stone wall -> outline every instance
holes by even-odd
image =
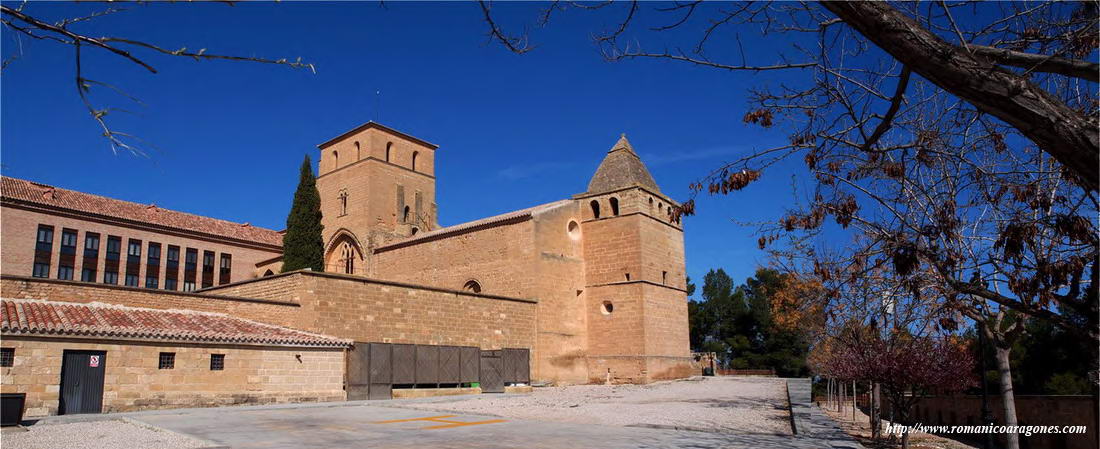
[[[193,345],[5,336],[0,346],[15,349],[13,366],[0,368],[0,391],[7,393],[27,393],[25,418],[52,415],[58,412],[62,363],[64,350],[89,350],[106,351],[103,412],[117,412],[154,409],[291,402],[331,401],[344,400],[344,352],[342,348],[323,349],[246,346]],[[175,352],[175,368],[158,370],[160,352]],[[225,354],[224,370],[210,370],[210,354]]]
[[[297,322],[300,308],[293,297],[275,291],[262,295],[257,291],[254,298],[234,295],[190,293],[59,280],[7,275],[0,275],[0,297],[17,299],[36,299],[83,303],[98,302],[158,309],[183,309],[222,313],[238,317],[277,325],[290,326]]]
[[[411,285],[348,275],[298,271],[207,290],[208,294],[245,295],[274,298],[291,298],[302,306],[288,327],[364,342],[404,343],[442,345],[477,346],[483,349],[534,348],[537,302],[532,300]]]

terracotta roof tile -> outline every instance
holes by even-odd
[[[307,347],[342,347],[350,345],[351,341],[248,320],[223,314],[185,310],[167,310],[139,308],[99,303],[76,303],[23,299],[0,299],[0,334],[7,336],[19,335],[34,336],[77,336],[200,343],[242,344]]]
[[[282,246],[282,235],[279,231],[253,226],[247,223],[238,223],[160,208],[155,205],[140,204],[47,185],[5,176],[0,184],[0,194],[5,200],[10,199],[44,206],[48,206],[172,228],[268,245]]]

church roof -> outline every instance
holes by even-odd
[[[13,201],[54,208],[85,214],[92,214],[151,225],[217,236],[272,246],[282,247],[282,235],[279,231],[197,215],[161,208],[151,204],[140,204],[82,192],[60,188],[49,185],[3,176],[0,185],[0,195],[6,201]]]
[[[560,200],[557,201],[468,222],[441,228],[427,232],[417,234],[408,238],[375,248],[374,252],[378,253],[413,245],[418,243],[430,241],[507,224],[511,224],[528,220],[537,215],[556,208],[573,204],[573,200]]]
[[[659,188],[643,162],[635,152],[624,134],[623,134],[607,154],[589,183],[587,193],[600,193],[637,185],[651,190],[657,193],[661,193]]]

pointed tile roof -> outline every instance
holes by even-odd
[[[643,162],[635,152],[623,133],[614,146],[610,149],[588,185],[587,193],[599,193],[636,185],[649,189],[657,193],[661,193],[659,188]]]

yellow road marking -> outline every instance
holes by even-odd
[[[436,429],[440,429],[457,427],[478,425],[505,422],[507,420],[499,419],[494,420],[490,420],[473,422],[461,422],[445,421],[441,420],[438,422],[449,422],[450,424],[441,425],[424,427],[423,430]]]
[[[417,421],[433,421],[444,418],[451,418],[459,415],[441,415],[439,416],[426,417],[420,418],[402,419],[394,420],[380,421],[372,422],[375,424],[380,424],[397,423]]]
[[[429,426],[421,428],[422,430],[441,429],[477,425],[505,422],[507,420],[499,419],[470,422],[456,421],[448,420],[443,418],[452,418],[459,415],[442,415],[438,416],[381,421],[372,422],[375,424],[380,424],[399,423],[421,421],[437,423],[442,423],[442,425]]]

